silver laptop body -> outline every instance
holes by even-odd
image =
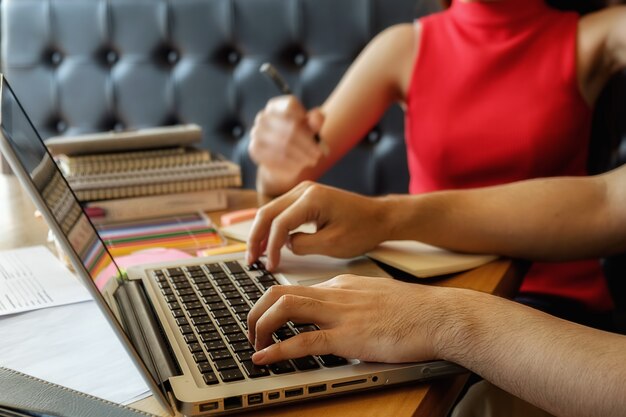
[[[88,288],[156,398],[170,413],[175,409],[186,416],[209,415],[233,412],[443,376],[464,371],[459,366],[442,361],[391,365],[347,360],[330,355],[285,362],[269,367],[254,367],[249,360],[251,346],[240,336],[245,334],[245,317],[250,308],[266,288],[277,283],[289,285],[289,280],[279,274],[271,275],[259,264],[253,267],[246,265],[241,254],[219,256],[135,267],[122,274],[45,147],[39,135],[4,78],[1,74],[0,148],[17,176],[47,221],[80,278]],[[315,331],[313,324],[289,323],[275,333],[276,340],[291,337],[301,331]],[[371,271],[373,266],[360,259],[349,272]],[[113,264],[118,276],[110,277],[102,274],[103,269]]]

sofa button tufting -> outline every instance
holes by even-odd
[[[237,50],[232,50],[227,53],[226,57],[229,64],[234,65],[238,64],[241,58],[240,54]]]
[[[379,129],[375,127],[367,134],[366,138],[367,142],[371,144],[375,144],[380,141],[381,137],[381,133]]]
[[[105,59],[106,63],[110,66],[112,66],[116,64],[119,59],[119,58],[118,54],[114,51],[110,50],[105,52]]]
[[[174,65],[179,61],[180,57],[179,53],[175,50],[170,50],[167,54],[166,58],[168,63],[171,65]]]
[[[54,123],[54,127],[55,129],[58,133],[62,133],[66,131],[68,126],[67,127],[67,123],[64,120],[60,119]]]
[[[63,59],[63,55],[60,51],[56,50],[53,50],[49,52],[49,54],[48,58],[51,65],[55,67],[59,66],[62,63]]]
[[[236,139],[241,139],[244,135],[244,130],[243,126],[237,123],[232,126],[231,131],[232,136]]]
[[[299,67],[303,67],[306,63],[307,61],[307,57],[305,53],[300,51],[301,52],[296,52],[293,57],[293,61],[295,65]]]

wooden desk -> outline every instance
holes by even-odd
[[[398,417],[421,416],[445,416],[462,389],[467,379],[466,374],[434,382],[393,387],[380,390],[351,394],[333,398],[311,401],[288,406],[276,407],[252,413],[245,413],[246,416],[297,416],[301,417],[338,416],[344,417],[391,416]],[[22,190],[15,177],[0,175],[0,250],[30,245],[46,244],[47,227],[42,220],[33,218],[34,207],[29,198]],[[523,268],[509,260],[498,260],[477,269],[435,281],[437,285],[469,288],[510,298],[517,290],[523,275]],[[229,210],[256,206],[264,201],[259,201],[255,191],[237,191],[229,193]],[[134,404],[135,407],[160,415],[166,415],[152,397]],[[212,217],[216,221],[220,213],[213,213]]]

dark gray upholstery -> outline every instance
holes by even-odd
[[[378,32],[395,23],[408,21],[438,8],[436,1],[404,0],[1,0],[2,69],[45,139],[51,136],[194,122],[204,128],[204,146],[221,153],[243,165],[245,186],[253,187],[255,168],[247,156],[248,133],[256,113],[276,91],[257,71],[261,63],[270,60],[282,71],[298,96],[309,106],[320,105],[363,46]],[[390,111],[379,125],[342,161],[323,178],[324,182],[369,194],[407,191],[408,178],[403,141],[403,117],[399,108]]]

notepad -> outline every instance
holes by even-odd
[[[420,278],[427,278],[459,272],[475,268],[497,259],[496,255],[482,255],[458,253],[416,241],[401,240],[403,241],[388,241],[381,244],[375,249],[367,253],[368,257]]]

